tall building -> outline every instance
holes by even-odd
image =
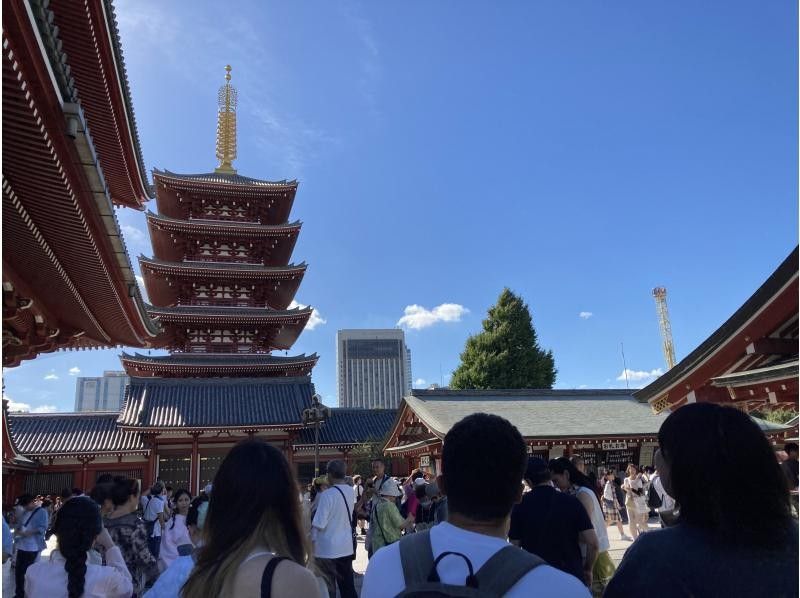
[[[129,380],[124,371],[105,371],[102,377],[78,377],[76,385],[75,412],[120,411],[124,403],[125,388]]]
[[[338,394],[340,407],[377,408],[397,408],[402,397],[411,390],[411,376],[410,353],[405,344],[404,333],[401,329],[353,329],[337,331]]]

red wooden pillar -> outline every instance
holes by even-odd
[[[199,452],[198,439],[199,433],[191,433],[192,439],[192,450],[190,464],[190,485],[192,494],[195,495],[199,494]]]
[[[154,484],[156,478],[157,458],[157,446],[154,435],[150,435],[145,438],[145,445],[149,448],[148,463],[142,482],[143,487],[139,490],[143,492]]]

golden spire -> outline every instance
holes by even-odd
[[[219,166],[215,169],[216,173],[236,174],[236,170],[232,167],[232,161],[237,157],[236,127],[237,89],[231,85],[231,66],[226,64],[226,83],[220,87],[218,95],[218,118],[216,140],[216,156],[219,161]]]

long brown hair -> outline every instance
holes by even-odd
[[[260,547],[265,547],[280,556],[288,557],[302,566],[308,566],[310,557],[301,523],[301,514],[295,478],[284,455],[276,448],[260,440],[247,440],[236,445],[223,461],[215,477],[203,532],[206,543],[199,551],[196,566],[180,592],[184,598],[216,598],[222,594],[225,587],[230,588],[239,566],[252,551]]]

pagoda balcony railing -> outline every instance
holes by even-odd
[[[259,265],[265,265],[264,259],[258,256],[249,255],[239,256],[224,255],[217,253],[212,255],[204,254],[189,254],[187,253],[184,258],[184,261],[212,263],[237,263]]]

